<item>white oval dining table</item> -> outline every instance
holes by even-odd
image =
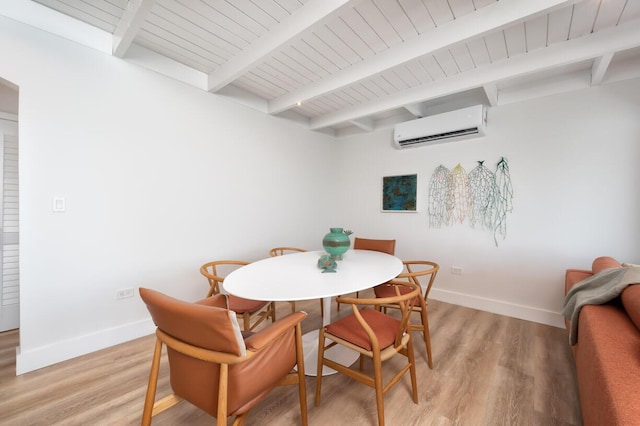
[[[355,292],[370,288],[394,278],[402,272],[403,266],[401,259],[388,254],[375,251],[350,249],[343,255],[343,259],[338,261],[336,272],[324,272],[317,266],[318,260],[325,253],[321,251],[311,251],[272,257],[254,262],[235,270],[226,277],[223,284],[224,291],[243,298],[266,301],[294,301],[320,299],[324,299],[323,327],[331,323],[331,297]],[[304,334],[303,339],[306,365],[312,367],[306,369],[307,375],[316,375],[318,336],[318,330]],[[358,358],[358,354],[343,347],[337,346],[326,352],[326,356],[342,363],[352,363]],[[333,369],[324,366],[323,375],[335,373]]]

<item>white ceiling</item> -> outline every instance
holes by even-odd
[[[217,94],[242,102],[266,113],[293,120],[310,129],[338,137],[356,133],[368,132],[403,121],[479,103],[493,106],[624,79],[640,77],[640,0],[351,0],[11,0],[12,5],[0,7],[1,14],[87,45]]]

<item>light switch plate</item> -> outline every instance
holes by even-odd
[[[66,205],[65,198],[63,197],[53,197],[52,204],[52,211],[55,212],[65,212],[66,210]]]
[[[460,275],[464,274],[463,273],[463,268],[458,266],[455,266],[451,267],[451,274]]]

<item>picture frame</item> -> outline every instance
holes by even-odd
[[[417,174],[406,174],[405,175],[383,176],[382,183],[381,212],[417,212]]]

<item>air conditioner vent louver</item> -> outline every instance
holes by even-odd
[[[394,141],[397,147],[404,148],[420,146],[466,139],[483,136],[485,135],[485,111],[482,105],[478,105],[442,114],[427,117],[398,124],[394,130]]]
[[[432,142],[445,139],[450,139],[454,137],[460,136],[471,135],[479,133],[479,129],[476,127],[454,131],[432,135],[419,137],[417,138],[405,140],[400,141],[399,144],[404,147],[405,146],[427,142]]]

